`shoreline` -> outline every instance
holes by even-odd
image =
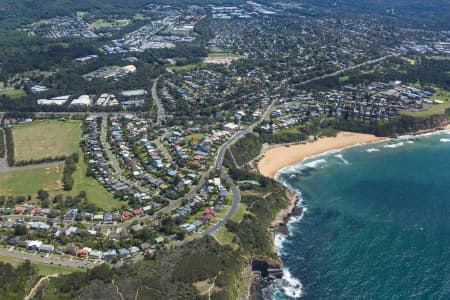
[[[262,175],[274,179],[279,171],[285,168],[302,162],[306,159],[333,151],[338,151],[350,147],[360,145],[376,143],[385,141],[390,139],[385,137],[377,137],[374,135],[349,132],[340,132],[334,137],[328,137],[320,138],[312,142],[301,143],[292,145],[278,145],[265,150],[262,154],[260,160],[257,164],[257,168]]]
[[[378,137],[374,135],[342,131],[338,133],[335,137],[326,137],[310,142],[304,142],[289,144],[265,145],[258,156],[257,161],[253,161],[258,171],[264,176],[269,177],[277,181],[277,176],[279,172],[288,167],[301,163],[307,159],[327,154],[328,153],[358,146],[380,143],[394,139],[398,139],[425,136],[443,133],[450,130],[450,123],[446,126],[422,131],[415,133],[407,134],[392,138],[388,137]],[[302,215],[304,211],[304,207],[298,205],[301,201],[301,197],[280,182],[287,188],[286,198],[289,200],[288,205],[285,209],[280,210],[271,223],[269,228],[275,238],[275,233],[289,234],[287,227],[289,220],[293,217],[298,217]],[[283,157],[281,161],[276,158]]]
[[[300,163],[306,159],[316,156],[325,154],[331,151],[338,151],[347,148],[359,145],[376,143],[385,141],[390,139],[383,137],[377,137],[373,135],[348,132],[340,132],[334,137],[326,137],[310,142],[306,142],[284,145],[265,146],[258,156],[259,160],[255,164],[259,172],[264,176],[269,177],[277,181],[276,176],[282,169]],[[289,234],[288,224],[292,218],[301,217],[305,209],[301,205],[301,197],[284,185],[287,190],[285,195],[288,200],[288,204],[286,208],[280,210],[270,224],[269,231],[271,232],[273,243],[273,252],[278,253],[276,240],[278,234],[285,236]],[[283,156],[282,160],[278,159]]]
[[[265,145],[258,156],[253,162],[259,172],[263,175],[271,178],[277,181],[287,188],[286,197],[288,200],[288,206],[279,211],[270,225],[269,230],[271,232],[273,244],[273,249],[281,261],[284,275],[285,269],[279,252],[277,240],[277,235],[284,237],[290,235],[288,226],[291,221],[301,219],[306,210],[302,205],[302,198],[284,184],[277,179],[278,173],[287,167],[299,164],[307,159],[328,154],[329,153],[353,147],[380,143],[391,140],[418,137],[439,134],[450,131],[450,123],[447,126],[394,137],[377,137],[374,135],[349,132],[339,132],[336,137],[328,137],[319,139],[312,142],[289,144],[277,145],[269,146]],[[295,294],[294,299],[302,296],[302,287],[301,282],[292,277],[289,281],[289,288],[300,288],[299,295]],[[277,163],[277,158],[284,157],[281,161]]]

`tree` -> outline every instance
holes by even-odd
[[[48,192],[43,190],[39,190],[38,193],[38,198],[41,200],[47,200],[49,198],[49,194]]]
[[[28,228],[24,225],[16,225],[14,228],[14,235],[17,236],[23,236],[28,234]]]

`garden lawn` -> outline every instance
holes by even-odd
[[[204,135],[200,133],[194,133],[196,134],[191,134],[186,137],[186,140],[193,143],[194,144],[199,144],[204,139]]]

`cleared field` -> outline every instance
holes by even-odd
[[[83,158],[82,154],[80,149],[80,159],[77,165],[77,170],[73,175],[75,183],[71,192],[67,192],[64,194],[70,194],[75,195],[84,190],[87,193],[88,201],[94,204],[103,209],[110,210],[116,208],[120,208],[121,204],[119,200],[113,198],[113,195],[109,192],[99,183],[94,179],[90,177],[86,177],[87,166]]]
[[[112,194],[94,179],[86,176],[87,166],[83,158],[83,154],[79,146],[79,142],[81,138],[81,121],[62,122],[56,121],[48,121],[16,127],[13,132],[17,158],[17,152],[23,149],[21,158],[27,153],[26,149],[34,149],[27,154],[35,159],[46,157],[44,148],[51,146],[50,153],[46,156],[59,156],[65,154],[79,153],[80,158],[75,173],[73,174],[74,184],[72,191],[67,192],[63,190],[62,181],[64,163],[57,164],[51,167],[25,168],[8,172],[0,173],[0,195],[13,196],[25,196],[30,195],[35,198],[39,189],[48,191],[51,196],[58,194],[75,196],[82,191],[87,192],[88,201],[104,209],[120,208],[121,201],[114,199]],[[19,133],[20,144],[16,141],[16,133]],[[43,142],[38,139],[46,139],[48,142]],[[31,136],[27,138],[25,134],[30,134]]]
[[[200,133],[196,133],[194,134],[188,135],[186,138],[187,141],[196,144],[200,143],[204,138],[204,135]]]
[[[240,223],[242,220],[244,216],[247,212],[247,205],[243,203],[240,203],[237,211],[235,215],[231,220],[235,222]]]
[[[130,20],[118,20],[110,21],[112,22],[103,19],[99,19],[97,20],[90,25],[97,29],[103,28],[107,28],[112,26],[113,25],[128,25],[130,22]]]
[[[0,91],[0,95],[5,95],[15,100],[15,99],[19,99],[25,96],[26,96],[26,94],[24,90],[20,89],[18,90],[4,90]]]
[[[207,56],[204,60],[204,63],[215,64],[229,64],[234,61],[239,59],[240,57],[236,55],[234,55],[227,53],[209,53],[208,58]]]
[[[77,169],[73,176],[75,181],[72,191],[68,192],[63,190],[62,183],[62,179],[64,164],[62,163],[55,166],[30,169],[25,169],[2,173],[0,173],[0,195],[11,196],[25,196],[30,195],[35,199],[37,195],[37,191],[41,189],[48,191],[51,196],[58,194],[67,195],[76,195],[83,190],[87,193],[88,201],[104,209],[108,209],[119,208],[121,204],[119,200],[113,198],[112,194],[108,192],[105,188],[92,178],[85,176],[87,167],[82,157],[77,165]]]
[[[62,184],[61,180],[63,172],[63,163],[52,167],[20,170],[4,173],[0,173],[0,195],[17,196],[35,195],[39,189],[45,190],[50,192],[62,190]]]
[[[181,66],[169,66],[166,68],[170,71],[177,72],[181,72],[190,71],[198,67],[205,66],[201,63],[195,63],[193,64],[189,64]]]
[[[38,274],[38,275],[42,275],[42,276],[54,274],[68,274],[74,272],[83,272],[83,270],[79,269],[72,268],[53,265],[37,263],[31,263],[37,268]],[[11,264],[15,267],[24,262],[23,260],[5,256],[0,256],[0,261]]]
[[[45,275],[60,274],[67,274],[75,272],[84,272],[83,270],[75,268],[71,268],[67,267],[59,266],[54,265],[37,263],[32,263],[37,267],[38,273],[38,275],[47,276]]]
[[[64,155],[69,155],[78,151],[81,134],[81,121],[70,121],[62,122],[54,120],[50,120],[48,121],[37,122],[30,124],[20,125],[13,128],[13,135],[15,150],[15,160],[18,161],[37,160],[49,157],[54,157]]]
[[[235,243],[233,241],[235,235],[231,232],[225,227],[224,227],[214,234],[214,238],[221,244],[224,245],[228,245],[234,249],[238,249],[238,245]]]

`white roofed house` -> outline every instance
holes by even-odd
[[[114,106],[119,104],[118,100],[116,99],[115,95],[106,93],[104,93],[100,95],[101,96],[97,99],[96,104],[98,106]]]
[[[238,125],[234,123],[228,123],[224,125],[224,130],[228,132],[233,132],[239,129],[239,125]]]
[[[39,252],[50,253],[52,253],[54,250],[55,249],[53,245],[51,245],[43,244],[39,246]]]
[[[88,106],[92,105],[92,100],[90,96],[86,95],[82,95],[72,101],[71,104],[71,105],[76,106]]]
[[[80,229],[76,227],[72,226],[70,227],[65,231],[65,235],[68,236],[70,236],[72,234],[76,234],[78,233]]]
[[[37,103],[40,105],[59,105],[59,106],[64,104],[69,100],[70,96],[71,95],[67,95],[65,96],[60,96],[48,99],[41,99],[37,100]]]
[[[43,244],[42,241],[36,240],[28,240],[26,241],[25,242],[26,248],[29,249],[38,250],[41,246]]]

